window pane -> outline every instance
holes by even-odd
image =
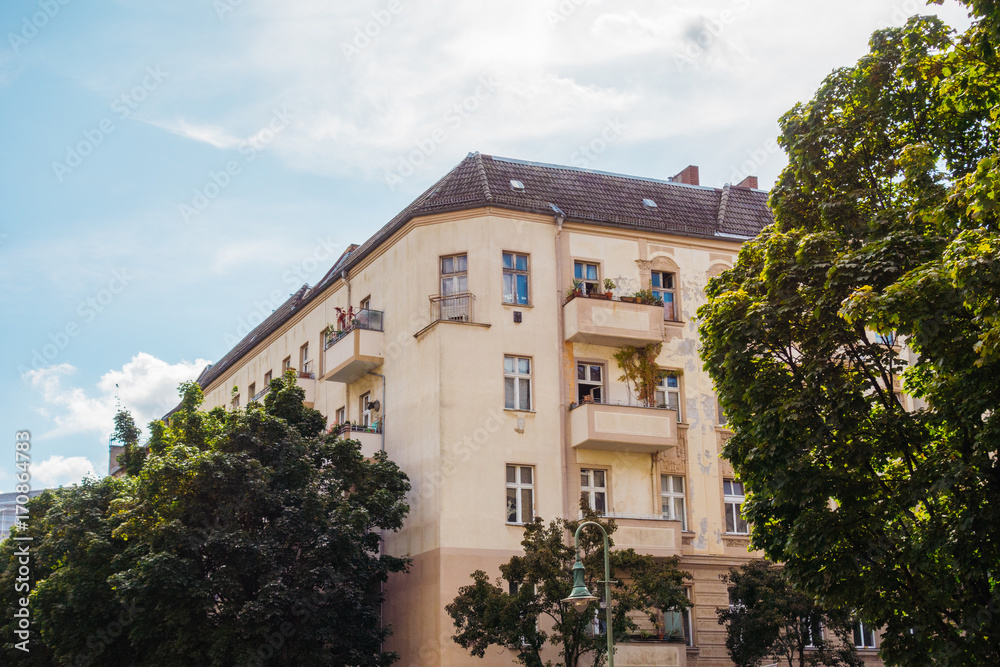
[[[605,492],[594,492],[594,505],[593,509],[598,512],[602,514],[606,512]]]
[[[507,516],[506,521],[510,523],[517,523],[517,489],[507,488]]]
[[[453,262],[453,258],[449,257],[441,258],[441,274],[447,274],[452,273],[454,264]]]
[[[582,280],[584,276],[584,268],[581,262],[575,262],[574,267],[574,277]]]
[[[514,282],[514,276],[508,273],[504,273],[502,278],[503,280],[503,303],[515,303]]]
[[[745,495],[744,487],[742,482],[733,480],[732,484],[733,490],[734,495]]]
[[[515,362],[513,357],[505,356],[504,359],[504,367],[505,373],[514,373]]]
[[[528,466],[523,466],[525,467],[521,467],[521,483],[526,484],[532,484],[532,468]]]
[[[671,478],[667,476],[661,476],[661,492],[667,492],[671,491],[670,482]]]
[[[530,360],[526,358],[518,358],[518,374],[530,374]]]
[[[682,498],[674,498],[674,511],[673,518],[678,519],[685,523],[682,529],[686,528],[686,515],[685,500]]]
[[[581,470],[581,486],[590,486],[590,470]]]
[[[512,483],[516,482],[516,468],[513,466],[506,466],[506,480],[508,483]]]
[[[674,285],[674,274],[663,274],[663,287],[669,289],[673,289]]]
[[[455,257],[455,272],[463,272],[467,270],[467,256],[463,254]]]
[[[593,470],[594,480],[594,487],[605,487],[605,470]]]
[[[597,266],[590,263],[587,267],[587,280],[597,281]]]
[[[855,646],[860,648],[864,646],[862,636],[860,623],[854,627],[854,636]]]
[[[527,275],[519,274],[516,276],[517,288],[517,303],[522,304],[528,304],[528,279]]]
[[[602,377],[601,366],[590,366],[590,380],[600,382],[602,381]]]
[[[673,490],[677,493],[684,494],[684,478],[677,476],[673,478]]]
[[[744,533],[748,533],[748,525],[744,518],[743,520],[741,509],[741,504],[736,504],[734,507],[734,512],[736,516],[736,522],[737,532]]]
[[[661,281],[661,274],[658,272],[653,272],[651,276],[651,282],[652,286],[657,288],[662,286]]]
[[[513,267],[513,258],[512,254],[504,252],[502,254],[503,264],[503,268],[509,269]]]
[[[515,255],[516,265],[516,269],[519,271],[527,271],[527,255]]]
[[[520,379],[520,409],[525,410],[530,410],[531,403],[530,388],[530,381],[526,379]]]
[[[467,288],[467,276],[463,274],[463,275],[458,276],[457,287],[458,287],[457,292],[464,292],[468,291]]]
[[[580,380],[587,380],[587,366],[583,364],[578,364],[577,369],[577,378]]]
[[[679,377],[675,374],[671,373],[666,375],[666,386],[669,388],[679,388]]]
[[[505,408],[510,409],[516,409],[515,392],[515,378],[506,377],[505,380]]]
[[[726,533],[736,533],[736,528],[734,520],[734,505],[728,502],[725,507],[726,507]]]
[[[531,521],[533,517],[533,499],[532,497],[533,493],[531,489],[521,489],[521,501],[522,521],[526,523]]]

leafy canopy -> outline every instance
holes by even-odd
[[[735,433],[723,450],[751,491],[744,512],[754,524],[753,545],[783,564],[790,579],[830,607],[855,608],[865,621],[884,629],[882,656],[893,665],[1000,664],[1000,541],[991,538],[1000,522],[1000,403],[1000,239],[998,235],[1000,66],[996,53],[998,14],[994,1],[974,2],[974,26],[957,36],[934,17],[912,17],[905,27],[877,31],[870,40],[871,51],[854,66],[831,73],[810,103],[797,105],[781,119],[781,142],[790,160],[770,196],[776,222],[742,247],[736,267],[710,282],[708,303],[700,310],[702,354]]]
[[[31,609],[34,630],[30,654],[4,647],[3,664],[140,666],[261,664],[288,665],[390,665],[397,657],[380,647],[389,629],[380,627],[381,585],[390,573],[405,571],[409,560],[380,554],[380,531],[399,529],[407,512],[408,479],[383,453],[366,460],[357,442],[322,435],[323,416],[303,405],[304,392],[291,375],[273,380],[265,403],[251,403],[245,410],[198,412],[202,393],[197,383],[182,384],[182,404],[169,423],[152,423],[147,458],[129,458],[124,479],[107,478],[44,494],[32,501],[26,534],[33,538]],[[0,544],[2,631],[13,637],[14,583],[18,567],[12,540]],[[137,444],[128,434],[132,418],[119,416],[117,423],[122,442]]]

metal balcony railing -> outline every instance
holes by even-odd
[[[259,391],[250,398],[250,402],[255,402],[263,398],[270,390],[269,386]]]
[[[430,303],[430,317],[432,322],[441,321],[474,322],[474,312],[473,312],[475,297],[470,291],[446,295],[433,295],[429,297]]]
[[[354,318],[347,324],[343,330],[331,332],[327,334],[324,346],[324,350],[328,349],[338,341],[352,331],[358,329],[377,331],[383,331],[383,311],[368,309],[361,309],[355,313]]]

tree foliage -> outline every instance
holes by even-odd
[[[503,579],[492,583],[486,571],[478,570],[472,574],[473,583],[461,588],[457,597],[446,608],[456,627],[454,641],[481,659],[492,646],[511,651],[519,663],[533,667],[543,667],[541,652],[547,643],[556,647],[565,667],[576,667],[581,658],[591,656],[595,667],[606,664],[606,636],[592,632],[595,613],[600,612],[599,620],[603,622],[605,612],[592,605],[582,613],[561,602],[572,590],[572,568],[576,559],[574,548],[566,539],[584,521],[597,521],[612,535],[616,527],[614,521],[604,519],[583,505],[584,517],[580,522],[557,519],[547,525],[539,518],[526,525],[522,544],[525,555],[513,557],[499,568]],[[629,613],[646,612],[655,623],[658,611],[682,610],[690,605],[683,589],[683,581],[690,576],[678,570],[678,558],[658,559],[628,549],[610,551],[613,607],[613,630],[617,642],[638,628]],[[603,598],[604,554],[603,538],[599,531],[585,528],[580,536],[580,549],[586,570],[587,586],[593,594]]]
[[[389,630],[380,627],[381,585],[390,573],[404,571],[409,560],[380,554],[380,530],[398,530],[408,509],[404,499],[409,486],[405,475],[381,453],[369,460],[362,456],[359,443],[322,435],[323,416],[303,405],[304,393],[291,375],[275,380],[265,404],[251,403],[245,410],[198,412],[202,393],[197,383],[184,384],[182,405],[167,424],[154,425],[145,464],[122,479],[108,478],[45,494],[32,501],[27,534],[33,537],[31,611],[35,630],[29,655],[5,647],[4,664],[114,665],[389,665],[397,658],[380,647]],[[10,637],[14,604],[12,579],[18,569],[11,540],[0,546],[2,629]]]
[[[1000,67],[996,52],[998,16],[995,2],[972,2],[975,24],[957,36],[934,17],[914,17],[903,27],[875,32],[869,53],[854,66],[831,73],[810,102],[795,107],[781,119],[781,141],[790,159],[770,197],[776,222],[742,247],[736,267],[710,282],[708,303],[701,310],[702,354],[735,433],[723,450],[751,491],[744,512],[754,524],[753,541],[799,585],[831,607],[855,607],[865,620],[884,629],[882,653],[889,663],[909,665],[1000,664],[1000,542],[989,536],[1000,523],[1000,409],[1000,239],[998,235]],[[918,401],[906,411],[895,386]],[[897,334],[915,354],[901,357]]]
[[[726,647],[733,662],[739,667],[755,667],[765,661],[802,667],[863,667],[864,663],[858,656],[853,641],[853,620],[848,612],[841,610],[826,611],[813,598],[793,589],[781,569],[763,560],[756,559],[738,568],[733,568],[721,578],[728,584],[730,606],[718,609],[718,623],[727,625]]]

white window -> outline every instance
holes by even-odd
[[[686,645],[690,647],[695,646],[694,642],[692,616],[692,607],[686,607],[682,613],[682,617],[685,641]],[[686,597],[690,600],[691,596],[691,587],[684,587]]]
[[[604,374],[604,364],[577,363],[577,384],[578,392],[577,403],[583,403],[588,399],[595,403],[603,403]]]
[[[663,301],[664,315],[664,320],[671,321],[677,321],[679,319],[676,307],[677,301],[676,297],[675,274],[667,272],[654,271],[651,275],[652,292],[655,297]]]
[[[676,412],[678,422],[683,422],[680,406],[680,374],[670,371],[665,371],[661,375],[655,391],[655,399],[657,406],[666,408]]]
[[[346,421],[346,406],[342,406],[336,410],[335,424],[344,424]]]
[[[800,622],[805,639],[805,647],[810,648],[816,648],[818,642],[823,642],[823,628],[819,618],[810,618],[801,618]]]
[[[526,254],[502,252],[503,268],[503,303],[527,305],[529,301],[528,288],[529,283],[528,258]]]
[[[742,482],[730,479],[724,480],[724,496],[726,528],[726,533],[739,534],[749,534],[749,525],[742,516],[741,506],[745,501],[745,489]]]
[[[678,520],[682,521],[682,529],[687,531],[684,476],[675,476],[661,475],[661,501],[662,515],[664,519]]]
[[[361,425],[366,427],[370,425],[372,413],[370,399],[370,392],[366,392],[360,396],[359,401],[360,405]]]
[[[299,370],[303,373],[307,374],[312,372],[311,365],[311,361],[309,355],[309,343],[307,342],[300,347],[300,363]]]
[[[683,640],[687,646],[694,646],[694,639],[693,634],[691,608],[689,607],[682,610],[665,611],[663,615],[664,627],[664,634],[667,639]],[[685,587],[684,591],[689,600],[691,597],[691,587]]]
[[[506,465],[506,522],[513,524],[523,524],[531,522],[534,516],[533,507],[533,468],[529,466]]]
[[[441,295],[452,295],[467,292],[467,255],[465,254],[441,257],[440,263],[441,267]]]
[[[854,629],[854,639],[855,647],[859,649],[873,649],[877,648],[876,641],[873,628],[860,620],[856,622]]]
[[[505,408],[519,410],[531,410],[531,359],[526,357],[504,356]]]
[[[580,261],[575,261],[574,264],[574,278],[582,283],[585,294],[603,293],[599,276],[599,264]]]
[[[607,496],[606,471],[599,469],[581,469],[581,496],[590,508],[603,516],[607,511]]]

